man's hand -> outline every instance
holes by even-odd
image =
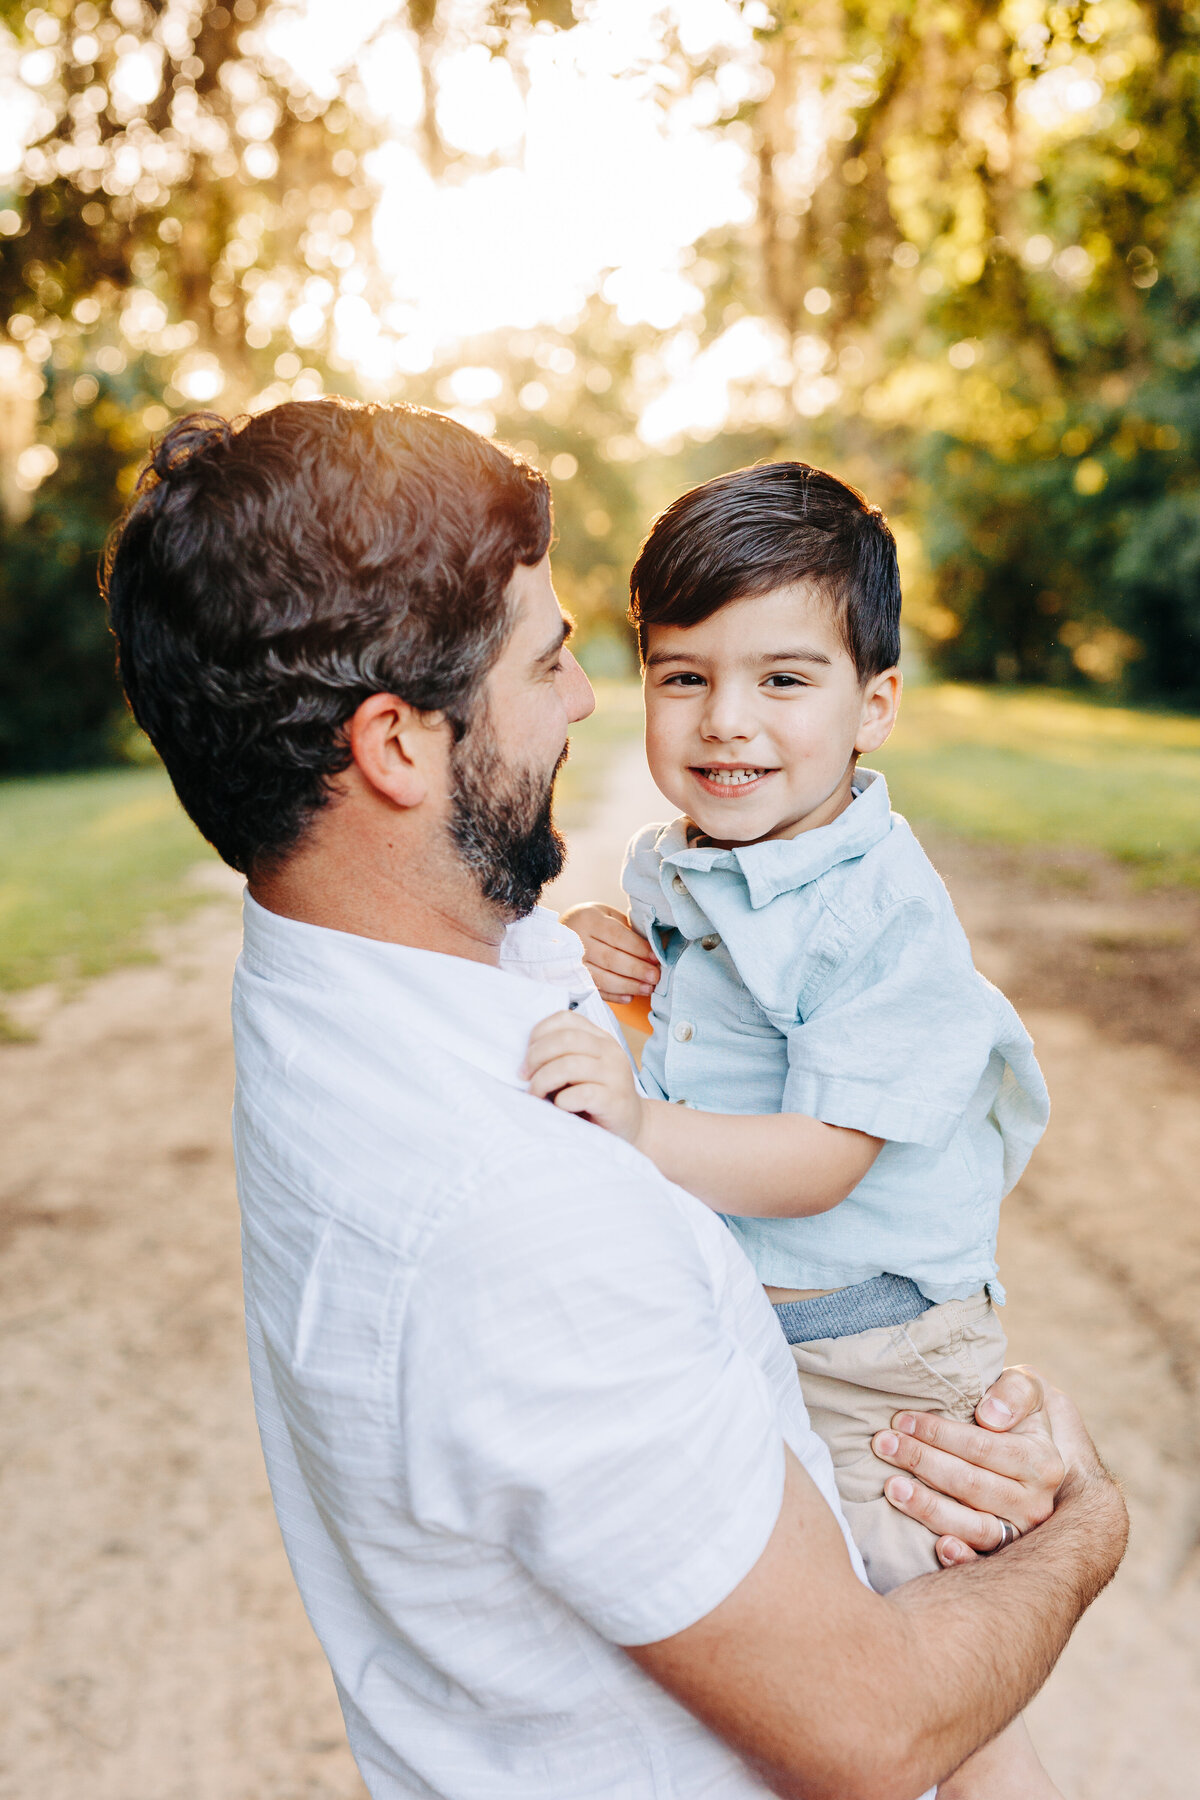
[[[643,1128],[645,1103],[637,1088],[625,1049],[606,1030],[573,1013],[563,1011],[540,1022],[531,1033],[523,1071],[535,1096],[548,1099],[564,1110],[584,1116],[635,1145]]]
[[[603,998],[613,1005],[629,1004],[636,996],[649,996],[659,980],[659,965],[645,939],[632,928],[625,916],[612,906],[588,901],[573,907],[561,915],[561,922],[577,933],[584,945],[584,962]]]
[[[1030,1369],[1016,1365],[1004,1371],[976,1408],[976,1425],[923,1413],[904,1412],[894,1415],[891,1430],[878,1433],[873,1440],[875,1455],[920,1479],[900,1475],[888,1478],[884,1491],[891,1504],[938,1534],[937,1554],[944,1567],[969,1562],[998,1548],[1004,1542],[1003,1520],[1011,1523],[1023,1534],[1049,1517],[1070,1468],[1090,1475],[1101,1472],[1097,1456],[1074,1404]]]

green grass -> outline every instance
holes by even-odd
[[[179,916],[205,897],[204,888],[188,881],[189,870],[214,856],[180,809],[163,769],[157,766],[0,782],[0,992],[13,992],[45,981],[86,978],[146,956],[146,931],[150,923]],[[561,777],[559,814],[569,828],[581,820],[602,785],[610,752],[641,731],[641,691],[627,683],[601,682],[597,713],[572,733],[572,756]],[[0,1041],[6,1029],[0,1012]]]
[[[181,811],[163,770],[153,767],[0,782],[0,991],[13,991],[48,980],[87,977],[144,955],[144,933],[150,919],[176,916],[203,898],[203,889],[186,884],[187,870],[213,854]]]
[[[1098,706],[1059,694],[931,686],[910,689],[892,742],[872,762],[885,770],[896,807],[915,822],[998,843],[1095,850],[1137,865],[1149,879],[1200,884],[1200,719]],[[0,782],[0,991],[13,991],[47,980],[84,978],[144,955],[150,921],[179,916],[205,895],[186,879],[190,869],[213,856],[180,810],[162,769],[154,767]],[[641,695],[634,683],[600,682],[596,714],[572,731],[572,755],[561,776],[559,816],[568,829],[581,822],[601,789],[612,756],[641,730]]]
[[[1011,691],[944,685],[913,688],[906,694],[896,732],[884,750],[866,760],[886,774],[894,806],[916,825],[929,824],[984,841],[1097,851],[1137,866],[1150,880],[1200,885],[1200,718],[1097,705],[1057,692]]]

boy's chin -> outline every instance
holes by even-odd
[[[692,823],[700,834],[721,847],[736,848],[748,846],[769,838],[779,829],[779,825],[768,820],[764,822],[738,821],[727,816],[711,816],[707,809],[696,809],[708,815],[702,818],[696,817],[694,813],[688,815]]]

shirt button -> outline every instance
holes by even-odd
[[[674,1027],[673,1034],[677,1041],[684,1042],[690,1041],[694,1035],[694,1024],[684,1021],[677,1023]]]
[[[707,951],[711,951],[718,947],[721,941],[719,935],[715,933],[706,934],[700,941],[703,949]]]
[[[672,881],[672,887],[675,892],[682,895],[687,893],[687,887],[681,875],[676,874]]]

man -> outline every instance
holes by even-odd
[[[569,729],[593,704],[549,581],[549,495],[537,471],[439,414],[328,401],[283,407],[240,426],[185,420],[168,433],[108,554],[106,586],[128,696],[198,827],[250,881],[234,1011],[238,1071],[235,1131],[244,1226],[247,1317],[258,1415],[276,1508],[301,1595],[332,1665],[355,1754],[374,1800],[789,1795],[911,1800],[1005,1726],[1044,1678],[1079,1614],[1115,1569],[1125,1539],[1124,1509],[1069,1405],[1057,1402],[1065,1481],[1028,1377],[1008,1376],[990,1404],[1011,1434],[917,1420],[881,1448],[944,1491],[901,1477],[891,1498],[944,1535],[945,1570],[879,1599],[862,1582],[841,1521],[828,1456],[808,1427],[789,1356],[761,1290],[723,1225],[621,1141],[530,1096],[520,1071],[530,1028],[564,1006],[606,1019],[571,936],[534,903],[562,860],[550,799]],[[977,1558],[1013,1534],[1030,1533],[992,1561]]]

